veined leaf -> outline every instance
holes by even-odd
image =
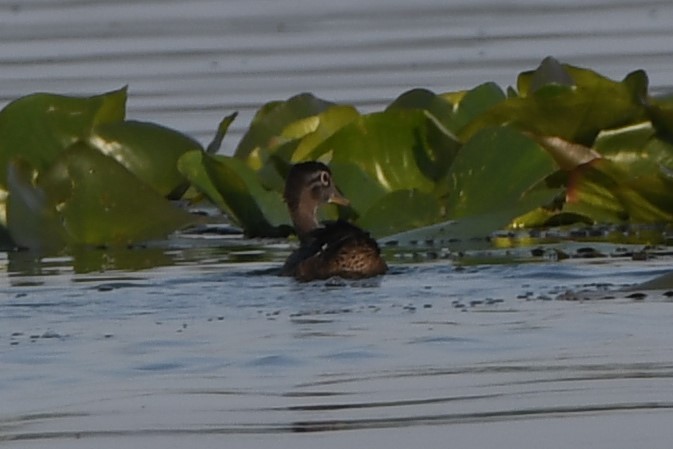
[[[7,163],[16,157],[20,157],[39,171],[51,165],[63,150],[78,141],[87,140],[94,126],[123,120],[125,115],[126,87],[119,90],[87,98],[80,98],[44,93],[32,94],[13,101],[0,111],[0,187],[6,186]]]
[[[541,206],[550,202],[559,193],[558,189],[545,189],[537,191],[531,191],[516,203],[503,204],[498,208],[474,215],[463,217],[457,220],[446,221],[402,232],[384,237],[381,242],[385,245],[394,244],[404,246],[415,246],[420,242],[424,243],[428,242],[436,246],[451,248],[455,250],[484,249],[491,246],[489,237],[493,232],[508,227],[518,227],[519,219],[525,212],[537,209]]]
[[[571,174],[564,211],[581,214],[590,218],[596,222],[617,222],[648,223],[673,221],[673,204],[670,200],[670,193],[673,189],[673,175],[658,164],[650,163],[648,168],[642,163],[638,164],[640,168],[636,174],[630,170],[630,165],[603,159],[598,159],[577,169]]]
[[[280,193],[264,189],[257,178],[255,172],[240,159],[224,156],[212,156],[202,152],[191,152],[186,154],[180,159],[179,166],[181,172],[191,180],[193,184],[205,194],[251,237],[261,237],[286,236],[292,231],[288,224],[290,220]]]
[[[457,105],[454,115],[448,128],[453,131],[456,135],[460,135],[463,129],[475,118],[485,113],[492,108],[501,103],[506,99],[505,95],[500,88],[495,83],[489,82],[480,85],[466,92]]]
[[[94,132],[90,139],[91,143],[104,154],[111,157],[124,166],[141,180],[152,187],[160,194],[170,199],[179,199],[185,191],[189,185],[186,179],[177,169],[177,161],[185,153],[192,150],[202,150],[201,145],[193,139],[174,130],[152,123],[133,121],[120,121],[105,123],[95,127]]]
[[[360,115],[355,107],[342,105],[337,105],[329,108],[314,117],[317,122],[315,127],[308,133],[301,136],[301,139],[291,157],[291,162],[297,162],[305,160],[317,146],[347,124],[358,118]]]
[[[404,93],[391,103],[386,110],[395,109],[421,109],[426,111],[435,118],[440,125],[454,138],[472,119],[505,99],[505,95],[497,85],[489,82],[480,85],[468,91],[453,93],[445,93],[437,95],[426,89],[413,89]]]
[[[628,164],[628,171],[634,173],[651,170],[653,162],[673,169],[673,143],[662,138],[654,127],[651,122],[647,121],[633,125],[616,129],[602,131],[598,136],[593,148],[604,157],[618,163]]]
[[[438,129],[433,118],[423,111],[417,110],[391,109],[387,111],[362,116],[343,127],[315,148],[309,159],[331,158],[330,164],[341,169],[335,169],[335,181],[351,199],[358,213],[362,213],[387,192],[398,190],[417,190],[429,193],[435,191],[435,181],[445,175],[458,147],[458,143]],[[368,194],[368,201],[356,203],[356,198],[363,196],[364,189],[351,182],[345,180],[344,166],[358,166],[358,178],[363,179],[368,178],[364,185],[372,185],[371,180],[378,185],[373,196]]]
[[[16,244],[25,248],[30,248],[38,252],[49,253],[59,250],[68,243],[68,237],[63,227],[53,199],[49,197],[50,192],[40,187],[34,185],[35,173],[34,169],[24,161],[17,159],[9,163],[7,171],[7,183],[10,194],[7,203],[7,225],[9,233]]]
[[[312,95],[305,93],[293,97],[285,101],[270,102],[263,106],[256,114],[248,130],[239,143],[235,152],[235,157],[245,159],[257,148],[273,148],[286,141],[280,137],[284,129],[295,121],[316,115],[334,104],[320,99]]]
[[[485,214],[499,209],[510,208],[543,180],[558,169],[552,157],[534,141],[512,128],[502,127],[482,129],[461,149],[449,171],[449,196],[447,201],[448,217],[455,218]]]
[[[19,245],[41,250],[59,248],[65,245],[122,245],[157,238],[196,222],[197,218],[175,207],[148,186],[143,183],[116,161],[83,143],[77,143],[63,151],[52,166],[42,172],[35,181],[30,173],[17,164],[11,165],[8,216],[9,232]]]
[[[411,229],[425,226],[442,221],[440,201],[434,195],[414,190],[397,190],[384,196],[370,207],[358,220],[358,224],[378,238],[390,235]]]
[[[519,83],[521,96],[511,97],[489,109],[474,120],[461,132],[460,136],[464,141],[484,127],[506,124],[543,136],[555,136],[565,140],[590,146],[599,132],[604,129],[622,126],[640,121],[645,117],[646,111],[642,96],[647,87],[647,79],[643,72],[635,72],[629,75],[621,82],[612,81],[591,71],[564,65],[563,67],[574,81],[573,85],[555,82],[545,84],[540,81],[534,90],[530,87],[535,76],[535,72],[526,72],[520,75]]]

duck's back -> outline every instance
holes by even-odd
[[[299,280],[308,281],[315,279],[325,279],[335,276],[346,278],[364,278],[384,274],[387,270],[387,266],[380,254],[380,250],[376,242],[368,233],[349,223],[342,220],[326,223],[324,227],[316,229],[310,233],[299,248],[291,254],[284,265],[282,274],[293,276]]]

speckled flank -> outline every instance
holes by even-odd
[[[380,255],[378,247],[373,239],[366,237],[352,240],[344,245],[335,252],[320,252],[299,263],[294,274],[295,278],[302,281],[309,281],[315,279],[325,279],[336,276],[352,279],[371,277],[384,274],[388,269],[387,265]]]

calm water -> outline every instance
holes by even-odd
[[[450,438],[461,446],[546,447],[667,447],[673,434],[668,423],[673,417],[673,330],[673,299],[664,292],[648,292],[645,299],[617,289],[667,273],[671,259],[635,263],[625,258],[543,263],[463,266],[448,262],[398,263],[384,279],[357,283],[325,282],[302,284],[267,273],[277,262],[232,263],[236,256],[213,248],[202,252],[201,263],[189,262],[147,270],[73,274],[67,260],[44,260],[41,274],[4,273],[5,286],[0,289],[0,354],[1,362],[0,440],[10,447],[119,447],[126,444],[147,447],[215,447],[316,446],[339,447],[360,442],[372,447],[407,447],[415,441],[428,446]],[[556,299],[568,290],[616,297],[609,300],[568,301]]]
[[[378,0],[367,2],[355,0],[224,0],[147,0],[140,2],[125,0],[1,0],[0,11],[0,104],[38,90],[89,95],[129,85],[129,118],[154,121],[177,128],[207,142],[222,117],[234,110],[241,111],[228,144],[230,152],[256,109],[265,102],[308,91],[329,100],[354,104],[366,111],[381,108],[407,89],[424,86],[439,92],[471,88],[485,81],[495,81],[504,86],[514,84],[518,73],[535,67],[548,54],[566,62],[590,67],[619,80],[631,71],[645,68],[656,91],[673,91],[673,4],[668,0],[590,0],[586,1],[526,0],[513,1],[483,0]]]
[[[176,240],[168,247],[112,253],[96,252],[36,261],[27,254],[0,254],[0,444],[4,447],[328,447],[489,447],[529,447],[668,448],[673,437],[673,301],[668,283],[660,292],[625,288],[666,274],[671,266],[670,246],[657,258],[640,262],[624,256],[553,261],[465,264],[455,260],[416,258],[409,252],[388,253],[393,273],[379,280],[357,283],[325,282],[302,284],[272,275],[289,248],[285,242],[246,242],[233,238],[225,240]],[[234,109],[242,113],[229,141],[229,152],[261,103],[307,90],[330,100],[354,103],[363,110],[378,109],[408,88],[422,86],[442,91],[472,87],[486,80],[510,85],[518,72],[534,67],[546,54],[620,78],[633,69],[646,68],[656,92],[673,91],[673,4],[669,1],[510,2],[482,1],[257,1],[108,1],[30,0],[0,3],[0,102],[36,91],[88,94],[130,85],[129,117],[173,126],[206,142],[220,118]]]

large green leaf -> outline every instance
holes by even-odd
[[[446,221],[401,232],[393,235],[389,235],[382,239],[382,244],[387,245],[414,246],[423,245],[449,248],[455,250],[482,249],[489,248],[491,244],[489,237],[495,231],[509,227],[521,227],[520,217],[528,211],[535,210],[541,206],[550,203],[559,193],[559,189],[543,189],[530,191],[518,201],[502,205],[492,210],[479,214],[463,217],[457,220]]]
[[[180,198],[189,185],[186,179],[177,169],[177,161],[185,153],[192,150],[202,150],[201,146],[197,141],[174,130],[152,123],[133,121],[121,121],[104,123],[96,126],[90,140],[92,144],[104,154],[113,158],[123,165],[140,179],[152,187],[163,196],[173,199]]]
[[[673,222],[673,203],[669,194],[673,189],[673,173],[655,162],[647,164],[640,160],[636,165],[625,162],[617,162],[605,159],[598,159],[577,169],[572,173],[568,186],[567,198],[564,211],[584,215],[596,222],[620,222],[629,221],[634,223]]]
[[[614,194],[619,187],[619,180],[614,178],[608,171],[602,169],[601,165],[611,165],[610,161],[603,159],[598,159],[579,167],[572,172],[568,184],[568,189],[566,197],[566,203],[563,208],[563,212],[584,215],[594,222],[603,223],[615,223],[624,221],[628,219],[624,206]]]
[[[461,139],[467,139],[484,127],[506,124],[543,136],[555,136],[570,141],[590,146],[598,133],[603,129],[618,127],[641,121],[645,116],[645,109],[642,98],[643,92],[646,88],[647,80],[643,72],[635,72],[626,77],[623,82],[615,82],[590,71],[564,66],[575,84],[569,85],[555,81],[546,83],[540,80],[532,90],[535,73],[527,72],[521,75],[519,85],[523,95],[509,98],[491,108],[471,122],[460,134]]]
[[[315,148],[309,159],[331,158],[331,165],[341,167],[335,176],[337,183],[352,200],[360,214],[387,193],[397,190],[418,190],[429,193],[435,190],[435,180],[445,174],[458,147],[457,142],[437,128],[435,119],[426,112],[419,110],[393,109],[387,111],[362,116],[346,125]],[[342,169],[345,165],[358,167],[357,177],[364,180],[364,186],[371,185],[371,179],[379,186],[375,195],[368,195],[368,202],[358,202],[357,198],[364,194],[364,189],[355,184],[344,180],[348,174]]]
[[[8,225],[10,233],[18,244],[31,248],[54,248],[65,245],[122,245],[162,237],[174,231],[196,222],[197,218],[175,207],[151,188],[139,180],[118,162],[83,143],[77,143],[62,152],[53,165],[41,173],[36,182],[32,182],[32,175],[17,165],[12,165],[9,190]]]
[[[181,174],[187,178],[193,187],[204,195],[217,207],[230,215],[233,215],[229,209],[223,197],[213,183],[204,165],[203,160],[205,153],[199,150],[194,150],[186,153],[181,156],[177,163],[177,167]]]
[[[426,89],[417,88],[408,91],[402,94],[393,101],[385,110],[398,109],[420,109],[425,110],[435,117],[439,123],[447,129],[451,129],[451,126],[454,114],[454,105],[447,99],[438,95],[431,91]]]
[[[56,158],[62,150],[79,140],[87,140],[94,126],[109,122],[122,121],[125,115],[126,87],[119,90],[87,98],[80,98],[42,93],[25,96],[8,104],[0,113],[0,187],[6,185],[7,164],[18,155],[38,170],[48,167]]]
[[[286,236],[292,231],[288,224],[290,220],[280,193],[264,189],[253,170],[243,161],[236,158],[224,156],[214,156],[201,152],[191,152],[184,155],[179,162],[180,171],[191,180],[193,184],[205,194],[251,237]]]
[[[558,168],[551,156],[534,141],[513,128],[500,127],[483,129],[467,142],[458,154],[449,172],[449,188],[450,194],[447,201],[448,217],[455,218],[484,214],[500,209],[512,208],[522,197]]]
[[[34,185],[35,171],[24,161],[17,159],[10,162],[7,169],[7,181],[9,193],[7,204],[7,225],[9,234],[17,245],[40,252],[47,253],[61,249],[68,241],[68,236],[61,222],[56,206],[57,202],[49,195],[55,193]]]
[[[529,71],[519,74],[517,81],[518,96],[526,97],[547,85],[557,85],[561,86],[572,87],[576,85],[576,79],[581,80],[581,79],[594,76],[592,72],[579,68],[562,64],[553,57],[546,57],[534,71]]]
[[[315,123],[305,134],[301,134],[301,139],[291,157],[292,162],[297,162],[305,160],[313,151],[317,146],[331,136],[341,128],[359,117],[359,113],[354,107],[345,105],[337,105],[329,108],[315,116]]]
[[[438,95],[426,89],[413,89],[402,94],[389,105],[387,109],[422,109],[428,111],[449,133],[456,134],[475,117],[504,100],[505,96],[501,89],[494,83],[489,82],[480,85],[466,92],[458,92],[445,93]]]
[[[436,196],[416,190],[397,190],[386,195],[371,206],[358,220],[358,224],[369,231],[377,238],[424,226],[441,221],[441,205]]]
[[[315,147],[335,133],[339,129],[359,116],[357,110],[351,106],[335,105],[316,115],[293,122],[286,127],[281,134],[285,143],[279,145],[273,148],[258,148],[250,154],[247,161],[250,166],[255,169],[260,180],[267,189],[282,191],[286,176],[292,163],[305,160]]]
[[[235,152],[236,157],[245,159],[257,148],[272,148],[284,142],[280,137],[284,129],[295,121],[316,115],[334,104],[320,99],[310,94],[305,93],[293,97],[285,101],[270,102],[263,106],[256,114],[248,130],[239,143]]]
[[[455,109],[453,116],[448,125],[449,129],[458,135],[474,118],[484,113],[505,100],[505,95],[500,87],[494,83],[489,82],[480,85],[466,92]]]
[[[330,167],[336,184],[339,189],[350,201],[352,209],[359,213],[364,213],[378,201],[384,197],[390,192],[376,180],[376,178],[368,173],[359,166],[354,163],[344,162],[331,162]]]
[[[628,74],[622,82],[616,82],[592,70],[566,64],[562,64],[553,57],[546,57],[535,70],[520,73],[517,79],[517,85],[519,96],[526,97],[548,86],[559,86],[571,88],[617,90],[621,93],[626,92],[636,104],[645,105],[647,99],[648,79],[646,73],[640,69]]]
[[[602,131],[598,136],[593,148],[604,157],[611,160],[629,164],[629,171],[641,171],[641,166],[648,170],[652,167],[652,163],[657,163],[673,169],[673,144],[669,141],[662,139],[658,134],[651,122],[647,121],[626,127]]]

